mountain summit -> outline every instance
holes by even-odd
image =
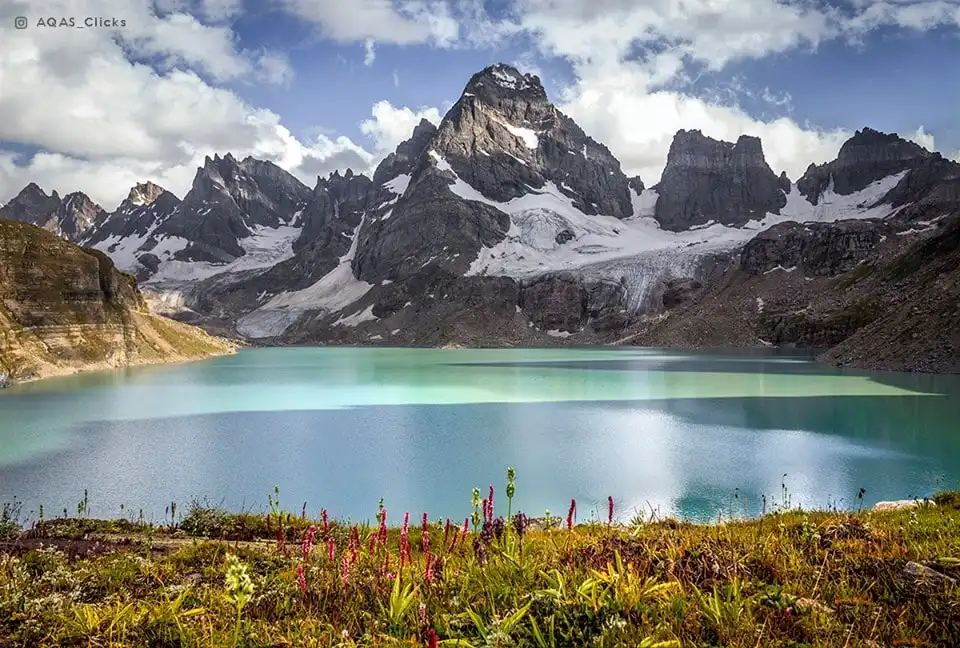
[[[105,216],[105,211],[82,192],[74,192],[61,198],[55,190],[49,196],[35,183],[31,182],[15,197],[0,209],[0,219],[10,220],[28,223],[44,228],[72,241],[77,241],[100,220]]]
[[[786,203],[783,181],[767,166],[759,138],[743,135],[733,144],[704,136],[699,130],[681,130],[674,136],[661,180],[655,188],[659,196],[654,216],[666,230],[679,231],[714,222],[726,225],[741,226],[752,220],[762,220],[767,213],[779,214]]]
[[[932,155],[922,147],[895,134],[882,133],[869,127],[858,131],[842,145],[836,159],[829,163],[821,165],[811,164],[797,184],[799,192],[815,205],[831,184],[836,195],[848,195],[862,190],[872,183],[889,176],[918,167]]]

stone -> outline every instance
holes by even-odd
[[[950,585],[956,585],[957,580],[933,569],[910,560],[904,567],[904,573],[909,576],[922,580],[930,581]]]
[[[882,501],[875,504],[872,508],[873,511],[891,511],[909,509],[930,506],[936,506],[936,502],[929,500],[909,499],[911,500]]]

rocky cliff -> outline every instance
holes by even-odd
[[[906,219],[845,221],[834,223],[784,223],[769,229],[746,244],[722,276],[692,292],[690,299],[656,318],[647,318],[629,326],[629,334],[616,338],[620,343],[675,347],[721,347],[794,346],[821,350],[824,362],[863,368],[905,371],[960,372],[960,208],[950,214],[937,216],[920,229]]]
[[[10,220],[28,223],[44,228],[72,241],[79,241],[92,228],[106,216],[106,212],[82,192],[73,192],[61,198],[55,190],[48,196],[36,183],[30,183],[15,197],[0,209],[0,219]]]
[[[762,220],[769,213],[777,214],[787,204],[783,185],[785,177],[778,178],[765,162],[760,139],[743,135],[733,144],[706,137],[698,130],[689,131],[681,130],[674,136],[661,180],[654,188],[659,195],[654,216],[664,229],[678,231],[714,222],[726,225],[741,226],[752,220]]]
[[[848,195],[864,189],[872,183],[883,178],[920,166],[932,155],[915,143],[905,140],[894,134],[883,133],[869,128],[865,128],[859,131],[842,145],[836,160],[823,165],[811,164],[797,183],[800,192],[815,206],[830,186],[837,195]]]
[[[0,372],[18,381],[91,369],[101,369],[137,364],[185,360],[230,352],[231,345],[194,328],[152,314],[148,311],[132,277],[118,271],[109,257],[102,252],[81,248],[41,228],[20,222],[0,221]]]

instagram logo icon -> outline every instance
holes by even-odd
[[[15,17],[14,21],[14,25],[16,29],[26,29],[28,26],[28,18],[21,16]]]

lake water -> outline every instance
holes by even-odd
[[[336,518],[372,519],[382,496],[394,522],[403,511],[461,519],[470,513],[471,488],[496,486],[498,513],[505,513],[504,481],[507,465],[518,470],[514,509],[541,516],[545,509],[564,516],[571,498],[577,498],[579,519],[606,514],[606,496],[615,497],[618,518],[628,519],[639,509],[695,519],[760,512],[764,494],[769,507],[782,501],[784,484],[793,505],[858,507],[858,489],[865,488],[864,507],[880,500],[908,498],[960,486],[960,377],[838,371],[798,357],[619,349],[465,350],[289,347],[245,350],[237,355],[191,364],[134,368],[20,385],[0,392],[0,502],[22,500],[25,513],[44,505],[46,517],[75,511],[87,488],[91,516],[144,516],[159,521],[171,500],[183,511],[194,497],[235,509],[264,510],[276,484],[285,509],[299,512],[304,501],[312,515],[324,507]]]

